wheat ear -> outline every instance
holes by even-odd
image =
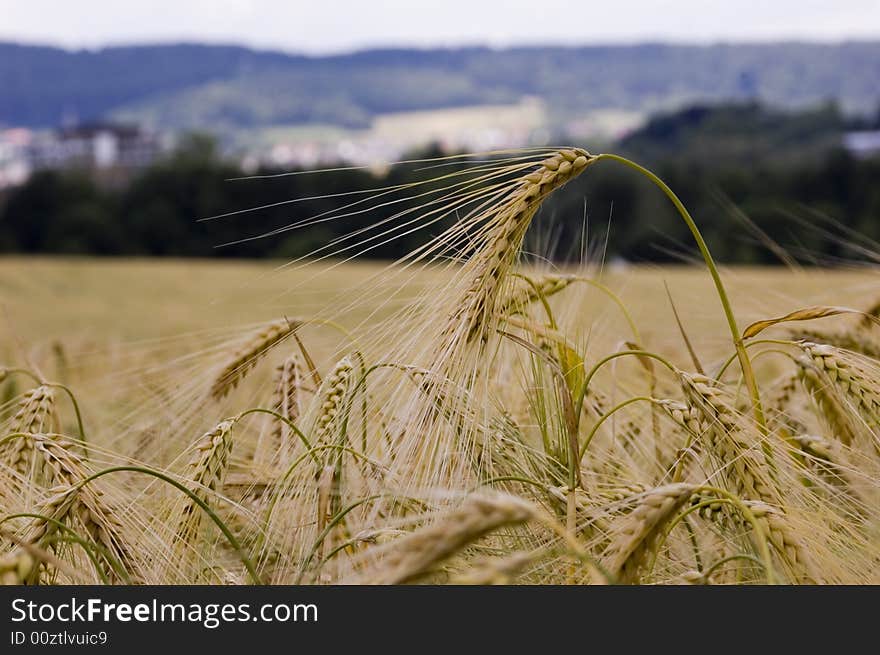
[[[35,568],[38,563],[26,550],[19,548],[0,559],[0,585],[20,585],[24,584],[31,578]]]
[[[484,342],[490,335],[492,320],[496,313],[496,298],[501,286],[518,254],[527,229],[545,198],[551,193],[584,171],[595,158],[582,149],[561,150],[540,163],[537,170],[521,178],[510,194],[493,213],[490,224],[483,236],[481,247],[469,263],[474,269],[469,285],[452,316],[446,329],[447,338],[455,339],[463,328],[467,343],[479,338]]]
[[[231,432],[235,421],[233,417],[220,422],[211,430],[205,433],[197,442],[187,466],[186,478],[193,484],[192,491],[202,502],[208,503],[210,493],[214,491],[221,485],[227,469],[232,446]],[[191,543],[195,538],[200,523],[201,513],[194,502],[188,501],[182,510],[177,523],[176,541],[183,543]]]
[[[512,583],[522,572],[525,568],[533,564],[543,553],[539,550],[531,552],[518,552],[504,557],[488,558],[476,563],[471,569],[452,580],[450,584],[477,585],[507,585]]]
[[[328,438],[332,437],[341,413],[345,407],[345,402],[350,388],[353,372],[353,366],[352,361],[349,357],[345,357],[337,363],[331,373],[325,380],[319,393],[320,408],[313,427],[314,442],[317,444],[325,442]]]
[[[301,326],[300,322],[283,319],[268,324],[251,334],[223,367],[214,380],[210,392],[215,399],[222,398],[238,385],[247,374],[268,351],[287,337]]]
[[[407,536],[397,539],[388,547],[392,547],[383,561],[383,570],[375,582],[383,584],[401,584],[416,581],[424,577],[437,565],[475,541],[502,527],[527,522],[537,516],[535,508],[529,503],[513,496],[497,494],[493,495],[470,496],[461,506],[446,513],[436,522],[420,529]]]
[[[866,329],[859,329],[842,332],[824,332],[813,330],[799,330],[790,332],[789,335],[792,340],[809,342],[819,344],[827,344],[837,348],[848,350],[861,354],[874,359],[880,359],[880,346],[869,334]],[[873,326],[872,322],[868,322],[867,326]]]
[[[820,572],[808,550],[790,523],[790,519],[782,510],[760,501],[750,501],[744,501],[745,506],[749,508],[771,543],[786,563],[795,581],[802,584],[822,584],[822,577]]]
[[[79,521],[93,541],[104,549],[120,565],[130,573],[135,571],[135,562],[124,538],[124,529],[112,508],[105,502],[102,491],[93,483],[83,484],[91,473],[83,459],[75,452],[73,443],[56,435],[51,436],[35,434],[31,436],[35,452],[41,456],[51,474],[52,482],[55,486],[52,497],[47,503],[43,513],[62,522],[73,516]],[[49,527],[37,523],[29,543],[36,543],[44,537]],[[108,561],[107,574],[112,577],[117,575],[112,563]]]
[[[844,409],[830,397],[826,390],[817,385],[816,376],[817,372],[831,383],[854,408],[874,431],[880,426],[880,393],[876,376],[880,369],[869,371],[864,361],[853,353],[828,344],[817,344],[810,342],[799,342],[800,347],[813,366],[809,367],[801,359],[799,362],[812,391],[825,400],[823,408],[828,414],[829,421],[839,427],[842,439],[847,444],[855,435]]]
[[[704,427],[701,437],[721,465],[723,478],[729,491],[742,498],[756,499],[775,504],[779,503],[780,495],[768,468],[765,455],[757,444],[749,443],[744,436],[739,425],[739,418],[725,390],[717,383],[705,376],[678,371],[678,375],[684,392],[690,404],[702,414]]]
[[[17,411],[12,420],[13,431],[21,433],[39,433],[50,430],[55,403],[55,396],[52,388],[46,385],[41,385],[26,393],[20,403]],[[33,440],[28,438],[18,438],[10,441],[3,448],[2,462],[24,476],[31,474],[30,470],[33,451]]]
[[[636,508],[612,527],[612,540],[606,552],[608,570],[620,584],[640,584],[642,569],[656,549],[664,527],[678,512],[681,507],[689,500],[695,489],[693,485],[682,483],[675,483],[651,489],[642,496]]]
[[[303,378],[297,355],[293,355],[284,360],[277,368],[277,373],[274,400],[274,406],[278,414],[292,423],[296,423],[299,419],[301,412],[300,395]],[[283,461],[292,448],[293,442],[292,430],[288,424],[282,421],[275,421],[273,431],[273,443],[275,450],[275,459]]]

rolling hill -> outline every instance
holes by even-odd
[[[482,48],[419,50],[386,49],[323,57],[312,57],[238,47],[189,44],[135,46],[76,51],[0,42],[0,124],[39,127],[56,125],[66,118],[85,120],[113,116],[142,121],[167,129],[236,129],[271,125],[324,124],[363,128],[381,113],[514,102],[526,96],[540,97],[558,116],[569,117],[588,110],[607,107],[644,111],[669,110],[689,103],[728,100],[755,100],[783,108],[796,108],[834,100],[848,113],[874,114],[880,101],[880,42],[855,42],[830,45],[804,43],[692,46],[653,44],[570,48],[534,47],[497,50]]]

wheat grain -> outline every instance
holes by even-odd
[[[739,424],[740,419],[734,409],[727,392],[717,383],[704,376],[679,371],[678,375],[684,392],[691,404],[702,413],[705,428],[702,432],[702,437],[710,451],[720,465],[719,471],[727,489],[742,498],[759,499],[769,503],[779,503],[780,496],[766,462],[766,456],[757,443],[749,443],[744,436]]]
[[[22,401],[18,411],[12,419],[13,424],[16,432],[48,432],[55,407],[55,395],[49,386],[42,384],[28,392]]]
[[[25,394],[19,405],[18,409],[12,420],[12,428],[14,432],[23,433],[37,433],[50,430],[55,402],[53,389],[46,385],[40,385]],[[2,461],[25,477],[30,473],[33,450],[33,440],[26,438],[17,438],[4,445],[2,451]]]
[[[533,564],[543,554],[539,551],[534,552],[521,552],[498,558],[490,558],[477,562],[471,569],[452,580],[451,584],[480,585],[509,585],[520,575],[525,568]]]
[[[15,551],[1,558],[0,559],[0,585],[21,585],[26,583],[31,577],[38,562],[25,550],[20,548]]]
[[[855,437],[857,429],[853,422],[853,417],[844,407],[843,403],[831,385],[829,380],[823,376],[821,368],[809,356],[803,355],[795,359],[798,366],[800,380],[812,398],[821,415],[836,438],[847,446],[851,445]]]
[[[91,474],[84,460],[75,452],[73,443],[56,435],[39,435],[31,435],[35,451],[41,455],[52,475],[52,481],[59,490],[58,496],[70,495],[69,502],[60,497],[48,504],[63,516],[74,515],[95,543],[104,548],[127,572],[135,572],[135,563],[124,537],[125,530],[112,508],[106,504],[102,492],[94,483],[82,484]],[[109,562],[108,574],[112,576],[117,574]]]
[[[277,374],[274,401],[275,410],[284,418],[294,424],[298,421],[301,413],[300,394],[303,381],[301,370],[297,356],[293,355],[284,360],[277,368]],[[276,421],[273,430],[273,444],[276,455],[274,459],[283,461],[291,451],[293,444],[292,430],[288,424],[282,421]]]
[[[841,332],[825,332],[813,330],[800,330],[789,333],[790,338],[795,341],[802,341],[820,344],[826,344],[838,348],[852,351],[876,359],[880,359],[880,346],[870,333],[863,329]],[[873,327],[873,323],[869,321],[868,326]]]

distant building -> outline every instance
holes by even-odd
[[[31,171],[30,159],[28,155],[33,135],[30,130],[23,128],[0,130],[0,189],[21,184],[27,180]]]
[[[136,125],[102,122],[94,122],[63,128],[35,140],[30,152],[30,158],[33,169],[60,168],[81,168],[97,171],[112,169],[135,169],[145,167],[153,163],[163,153],[163,144],[157,135]]]
[[[843,142],[845,149],[856,157],[865,158],[880,155],[880,130],[874,130],[870,131],[857,131],[846,133],[844,136]]]

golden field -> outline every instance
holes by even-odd
[[[0,257],[0,341],[5,364],[56,339],[120,342],[178,336],[191,331],[242,325],[289,316],[308,316],[323,308],[325,299],[354,286],[357,280],[384,267],[384,263],[349,263],[334,269],[331,264],[316,264],[296,273],[276,270],[285,262],[249,262],[245,261]],[[682,266],[645,266],[608,270],[599,278],[622,299],[645,333],[668,342],[680,341],[664,288],[665,279],[694,338],[711,348],[724,324],[711,283],[704,270]],[[873,269],[855,270],[809,269],[793,272],[783,268],[734,268],[725,269],[724,276],[742,324],[812,304],[840,304],[861,307],[880,297],[880,274]],[[595,308],[584,315],[584,326],[596,319],[620,328],[618,318],[607,311],[607,300],[597,293]],[[409,297],[416,296],[437,278],[425,273],[413,280]],[[304,280],[309,280],[310,289],[290,291]]]
[[[704,267],[531,267],[520,263],[526,231],[546,195],[606,156],[568,149],[491,162],[483,172],[488,186],[447,199],[442,212],[476,206],[425,247],[399,263],[155,261],[4,258],[0,262],[0,575],[8,583],[276,584],[531,583],[554,584],[859,584],[880,582],[880,286],[871,268],[844,270],[722,269],[719,275],[706,251]],[[618,158],[665,188],[650,172]]]

